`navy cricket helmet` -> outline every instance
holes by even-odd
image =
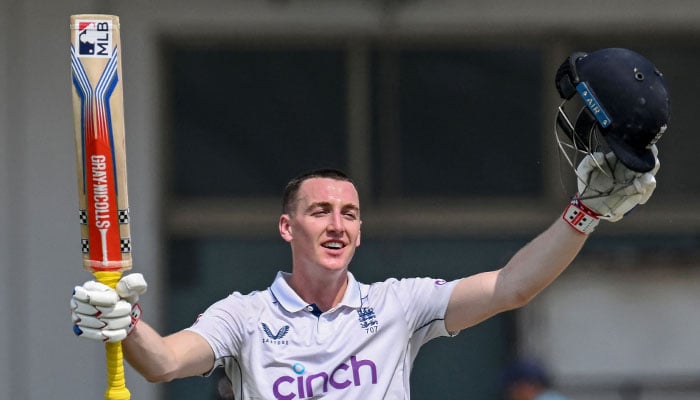
[[[609,147],[626,167],[638,172],[648,172],[655,167],[655,158],[651,149],[666,131],[670,115],[670,98],[662,73],[646,58],[632,50],[621,48],[606,48],[589,53],[575,53],[566,59],[557,71],[555,81],[558,92],[565,103],[576,96],[584,103],[574,122],[568,118],[560,106],[557,123],[572,141],[574,147],[589,153],[593,151],[591,135],[597,130]]]

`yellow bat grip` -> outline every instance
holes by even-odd
[[[105,393],[105,400],[130,400],[131,394],[126,386],[124,370],[122,346],[121,342],[116,342],[112,343],[106,343],[107,386]],[[94,275],[98,281],[114,289],[117,283],[122,276],[122,272],[100,271],[95,271]]]

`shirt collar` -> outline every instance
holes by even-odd
[[[304,310],[309,304],[302,299],[289,285],[287,280],[291,275],[290,273],[279,271],[270,287],[272,294],[284,309],[292,313]],[[348,284],[344,296],[336,308],[343,306],[354,308],[360,308],[361,304],[361,300],[360,285],[355,279],[352,273],[347,271]]]

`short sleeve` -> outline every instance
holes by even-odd
[[[413,336],[417,335],[422,339],[418,341],[422,343],[440,336],[450,336],[445,327],[444,320],[446,311],[452,291],[457,281],[446,281],[442,279],[430,278],[408,278],[399,280],[392,279],[387,281],[391,286],[395,297],[400,303],[403,309],[409,329],[413,331]]]
[[[215,367],[223,365],[223,360],[230,357],[238,357],[241,346],[241,342],[245,328],[245,321],[247,317],[250,307],[246,305],[246,297],[237,292],[211,305],[204,313],[200,315],[192,326],[186,329],[202,336],[210,345],[216,358]]]

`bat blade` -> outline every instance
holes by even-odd
[[[72,36],[71,53],[71,65],[73,85],[73,102],[80,216],[82,228],[81,235],[84,268],[90,272],[105,271],[115,271],[122,272],[131,268],[132,263],[126,164],[126,158],[121,71],[119,20],[117,16],[97,15],[76,15],[71,17]]]
[[[126,155],[121,67],[121,50],[119,18],[111,15],[83,14],[70,17],[72,92],[75,138],[82,258],[83,268],[93,273],[97,280],[111,287],[115,287],[123,272],[132,267],[131,246],[126,165]],[[129,400],[131,396],[125,384],[121,343],[106,343],[107,363],[107,388],[104,395],[106,400]]]

